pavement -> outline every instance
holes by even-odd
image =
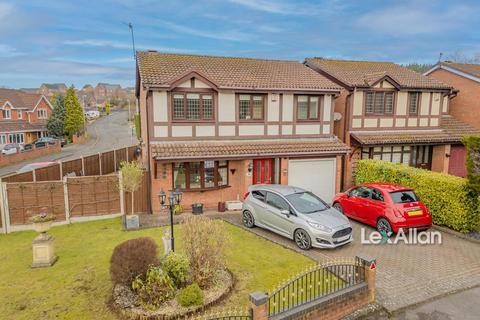
[[[19,162],[12,165],[0,168],[0,177],[13,173],[25,165],[33,162],[54,161],[62,160],[64,161],[78,158],[88,155],[129,146],[135,144],[135,139],[132,139],[132,130],[127,122],[127,111],[113,111],[110,115],[100,118],[87,125],[88,141],[82,144],[70,144],[62,148],[61,152]]]
[[[368,236],[374,229],[359,223],[351,221],[353,229],[354,242],[336,249],[312,249],[308,251],[303,251],[297,248],[294,242],[267,230],[256,227],[248,230],[283,246],[299,252],[319,262],[334,258],[361,255],[373,257],[377,259],[376,303],[383,307],[389,316],[394,315],[400,319],[437,319],[442,320],[480,318],[479,288],[463,293],[470,299],[464,299],[461,294],[443,298],[443,296],[463,290],[480,286],[480,245],[454,236],[448,233],[442,232],[442,243],[431,245],[408,245],[403,243],[378,245],[360,243],[360,233],[363,227]],[[225,216],[225,220],[243,228],[241,214]],[[453,307],[448,307],[455,305],[457,301],[463,303]],[[417,305],[429,302],[421,307]],[[449,302],[442,302],[442,298]]]

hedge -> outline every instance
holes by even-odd
[[[466,179],[446,174],[434,172],[379,160],[360,160],[357,164],[355,175],[355,180],[357,184],[372,182],[386,182],[397,183],[412,188],[419,196],[429,209],[433,219],[434,224],[443,225],[464,233],[467,233],[478,228],[479,224],[479,217],[475,197],[469,190]]]

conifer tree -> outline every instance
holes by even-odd
[[[53,108],[52,113],[48,121],[46,126],[50,136],[62,137],[65,133],[64,129],[65,117],[65,103],[63,95],[57,94],[51,98]]]
[[[74,134],[78,133],[83,126],[85,118],[84,117],[83,110],[77,97],[73,85],[66,91],[65,102],[65,110],[66,114],[65,117],[65,131],[68,135],[71,140]]]

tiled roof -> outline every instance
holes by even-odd
[[[356,61],[344,60],[337,60],[318,58],[307,58],[305,63],[315,69],[319,69],[340,81],[350,87],[370,87],[375,81],[387,76],[391,78],[403,88],[440,89],[451,89],[450,86],[432,78],[428,77],[409,69],[391,62]]]
[[[11,121],[0,121],[0,132],[4,133],[17,132],[23,132],[42,131],[46,130],[46,124],[44,123],[30,123],[26,121],[20,121],[13,120]]]
[[[338,91],[342,89],[335,83],[299,62],[295,61],[253,59],[249,58],[227,57],[158,53],[160,52],[137,52],[137,60],[141,82],[148,85],[167,86],[191,72],[196,72],[203,76],[220,88],[242,89],[263,89],[332,90]]]
[[[334,137],[328,138],[306,139],[262,140],[229,141],[199,142],[169,142],[151,145],[152,157],[161,160],[166,160],[205,159],[229,159],[248,158],[266,156],[289,156],[293,157],[297,156],[331,154],[339,154],[349,152],[349,147]]]
[[[31,110],[33,110],[42,95],[41,94],[27,93],[23,91],[19,90],[9,89],[0,88],[0,108],[7,101],[11,103],[14,108],[25,108]]]
[[[401,130],[393,131],[365,132],[352,132],[351,134],[355,140],[364,145],[394,144],[425,143],[454,143],[461,142],[462,137],[466,135],[480,135],[480,129],[474,128],[451,116],[443,116],[441,120],[441,124],[439,129],[434,129],[399,131]]]
[[[469,74],[478,78],[480,78],[480,64],[469,64],[461,63],[447,62],[443,62],[440,64],[460,71]]]

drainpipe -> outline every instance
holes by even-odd
[[[346,98],[345,105],[345,109],[344,128],[343,132],[344,136],[344,142],[346,142],[347,138],[347,134],[349,125],[350,115],[350,109],[352,108],[349,108],[353,91],[349,91],[349,92]],[[344,190],[345,182],[345,171],[346,167],[347,157],[351,157],[349,156],[351,155],[347,154],[342,156],[342,160],[341,181],[341,188],[339,188],[343,191]],[[348,146],[350,147],[350,142]]]
[[[146,99],[145,103],[146,109],[145,109],[147,125],[146,128],[147,141],[146,142],[147,154],[147,158],[146,167],[148,175],[148,181],[147,198],[148,196],[147,209],[149,214],[153,214],[151,202],[152,202],[151,191],[152,193],[152,186],[151,169],[150,160],[151,162],[150,147],[150,129],[148,124],[149,114],[149,107],[148,98],[151,91],[151,89],[148,85],[145,89],[146,89]],[[140,122],[141,124],[141,120],[140,118]]]

